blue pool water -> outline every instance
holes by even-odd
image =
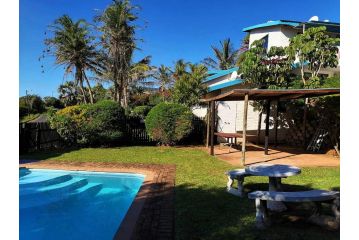
[[[144,179],[144,175],[138,174],[110,173],[103,173],[79,171],[70,171],[31,169],[20,169],[19,189],[20,199],[20,239],[49,239],[53,240],[60,239],[64,240],[69,239],[73,240],[80,239],[112,239],[126,214],[140,187]]]

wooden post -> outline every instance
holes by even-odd
[[[210,122],[211,126],[210,131],[211,147],[210,153],[213,157],[214,153],[214,139],[215,117],[216,113],[215,115],[215,102],[213,101],[211,101],[211,124]]]
[[[245,166],[245,161],[246,143],[246,137],[247,121],[248,103],[248,94],[245,94],[244,105],[243,122],[243,133],[242,140],[243,138],[242,147],[242,157],[241,161],[243,166]]]
[[[303,117],[303,148],[306,149],[306,133],[307,117],[307,113],[308,107],[307,107],[309,100],[308,98],[305,98],[304,112]]]
[[[278,114],[279,100],[276,100],[276,107],[275,112],[276,110],[274,117],[274,128],[275,132],[274,145],[276,146],[278,145],[277,141],[278,133]]]
[[[266,113],[266,121],[265,138],[265,155],[268,155],[268,149],[269,133],[269,121],[270,111],[270,107],[271,101],[269,100],[267,100]]]
[[[257,142],[256,142],[258,146],[260,143],[260,137],[262,121],[263,110],[262,109],[259,115],[258,123],[257,134]]]
[[[210,118],[211,114],[210,103],[209,101],[207,108],[207,112],[206,121],[207,126],[205,127],[207,127],[206,138],[206,145],[207,149],[209,147],[210,135]]]
[[[36,150],[40,150],[41,136],[41,131],[40,126],[38,123],[37,125],[35,138],[36,146]]]

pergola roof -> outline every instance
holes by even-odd
[[[325,88],[323,89],[282,89],[278,90],[264,89],[235,89],[225,93],[215,95],[211,95],[201,99],[202,102],[219,101],[235,101],[244,100],[246,94],[250,100],[280,100],[295,99],[311,97],[316,97],[323,96],[327,95],[340,94],[340,88]]]

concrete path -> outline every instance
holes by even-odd
[[[267,163],[268,164],[281,164],[292,165],[300,167],[340,167],[340,160],[333,150],[328,153],[313,153],[305,151],[299,148],[291,147],[287,147],[269,148],[269,155],[264,155],[263,148],[260,146],[250,144],[247,146],[246,159],[246,165],[259,164]],[[232,148],[229,154],[228,147],[223,147],[219,150],[219,146],[215,146],[215,156],[224,161],[232,165],[237,166],[241,164],[240,160],[242,155],[240,150]],[[203,150],[209,152],[209,147],[207,150],[204,146]]]

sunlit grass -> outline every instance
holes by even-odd
[[[171,164],[176,164],[176,171],[175,210],[176,218],[175,223],[176,239],[309,239],[339,239],[339,233],[329,231],[313,225],[288,223],[274,225],[271,229],[264,231],[259,231],[254,228],[255,209],[253,201],[246,198],[238,198],[225,192],[226,180],[224,172],[234,167],[211,156],[207,153],[198,149],[188,148],[162,147],[122,147],[120,148],[87,148],[57,152],[32,154],[20,156],[24,159],[55,159],[65,161],[104,162],[138,163]],[[302,174],[284,179],[283,180],[284,187],[289,190],[316,188],[317,189],[339,189],[339,168],[302,168]],[[268,179],[264,177],[250,177],[245,180],[245,191],[251,191],[259,189],[264,190],[268,189]]]

